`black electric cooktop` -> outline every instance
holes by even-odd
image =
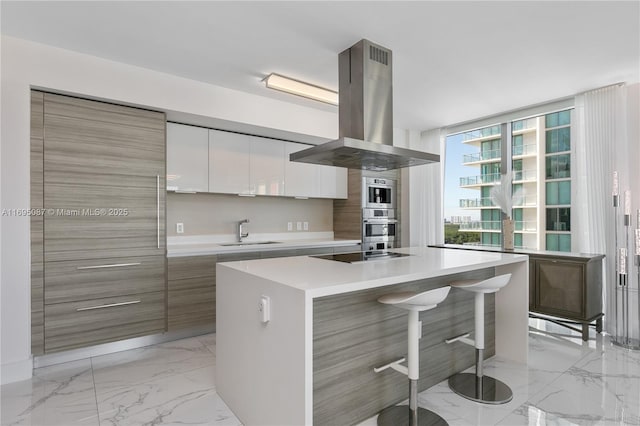
[[[383,260],[410,256],[410,254],[382,251],[363,251],[361,252],[345,253],[326,255],[322,255],[310,256],[315,258],[350,263],[356,263],[377,260]]]

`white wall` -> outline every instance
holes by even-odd
[[[124,64],[9,37],[1,36],[1,85],[0,208],[29,208],[29,88],[43,88],[156,109],[212,117],[332,139],[337,137],[337,114],[253,95]],[[1,341],[0,354],[2,383],[28,378],[31,374],[30,337],[29,220],[25,217],[3,216],[1,221],[0,298]]]

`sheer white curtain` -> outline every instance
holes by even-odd
[[[614,210],[612,202],[612,178],[614,170],[619,173],[621,193],[630,187],[631,157],[627,137],[626,85],[615,85],[586,92],[576,96],[575,111],[576,118],[575,161],[573,185],[574,205],[574,225],[573,250],[588,253],[606,253],[604,277],[605,321],[607,331],[614,332],[616,323],[615,312],[616,284],[614,278],[616,264],[615,257]],[[619,231],[619,241],[625,235]],[[619,208],[623,210],[623,196]],[[635,198],[637,203],[637,192]]]
[[[422,132],[419,139],[411,141],[411,148],[441,155],[441,162],[409,168],[409,190],[411,203],[410,207],[410,242],[412,246],[424,246],[432,244],[442,244],[444,240],[444,225],[442,205],[442,190],[444,167],[444,158],[443,139],[440,129]]]

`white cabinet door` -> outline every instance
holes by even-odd
[[[347,168],[317,165],[318,174],[316,192],[317,190],[317,196],[323,198],[340,198],[347,199]]]
[[[208,147],[208,129],[204,128],[173,123],[167,123],[167,148],[166,152],[167,158],[166,170],[167,174],[167,190],[208,192],[208,161],[207,157]]]
[[[316,166],[311,164],[289,161],[289,154],[308,148],[308,145],[290,142],[285,142],[284,162],[285,166],[285,190],[284,192],[286,196],[303,197],[315,197]]]
[[[209,192],[222,193],[245,194],[251,194],[250,181],[250,151],[251,143],[250,136],[233,133],[214,130],[209,130]]]
[[[305,149],[309,148],[309,145],[288,142],[285,146],[285,195],[290,196],[316,198],[347,198],[347,169],[335,167],[309,164],[289,161],[289,154]]]
[[[284,142],[282,141],[250,136],[250,187],[253,194],[260,195],[284,195]]]

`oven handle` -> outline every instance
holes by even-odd
[[[396,219],[365,219],[364,218],[363,223],[372,224],[395,224],[399,221]]]

